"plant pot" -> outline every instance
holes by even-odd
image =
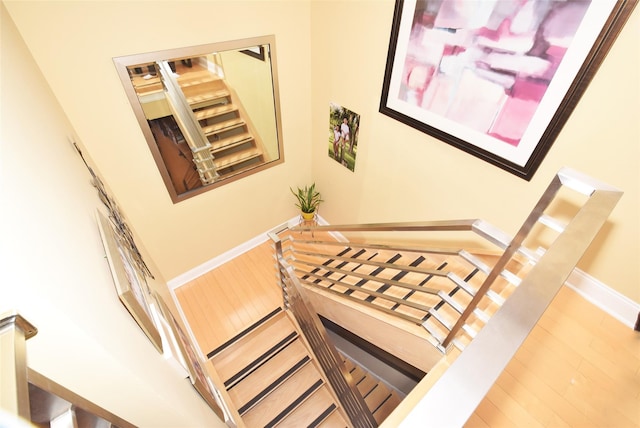
[[[310,221],[314,219],[315,215],[315,212],[309,213],[301,212],[301,214],[302,218],[306,221]]]

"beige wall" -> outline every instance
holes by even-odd
[[[6,2],[30,49],[75,128],[79,140],[91,153],[163,274],[169,280],[294,215],[287,187],[310,181],[309,160],[312,155],[313,175],[326,198],[322,213],[330,222],[379,221],[483,217],[512,234],[554,173],[562,166],[572,167],[624,189],[625,195],[602,233],[579,267],[634,300],[640,302],[639,279],[639,154],[638,43],[639,13],[637,9],[531,182],[527,182],[378,113],[378,108],[394,2],[390,0],[365,1],[185,2],[127,2]],[[111,58],[115,56],[270,33],[276,34],[286,160],[285,164],[179,204],[172,205],[116,77]],[[331,161],[326,154],[327,105],[331,100],[362,114],[359,154],[355,174]],[[241,16],[242,20],[215,18]]]
[[[640,246],[640,122],[637,117],[640,110],[640,11],[636,9],[604,63],[532,180],[527,182],[386,116],[378,112],[394,5],[394,0],[369,1],[312,1],[312,86],[313,174],[325,199],[321,214],[331,223],[432,220],[481,217],[513,235],[554,174],[563,166],[574,168],[623,189],[625,194],[600,235],[579,265],[580,268],[636,302],[640,302]],[[336,102],[362,115],[355,172],[351,172],[327,157],[327,148],[328,102]]]
[[[639,91],[640,13],[637,9],[531,183],[522,180],[378,113],[394,0],[340,1],[242,1],[183,2],[45,2],[3,1],[26,43],[26,48],[2,7],[2,194],[3,200],[1,309],[17,308],[41,330],[29,343],[30,366],[139,426],[216,425],[212,415],[186,382],[170,370],[115,297],[94,220],[94,209],[100,204],[81,163],[66,139],[71,134],[83,145],[122,206],[159,280],[158,285],[232,248],[296,214],[287,188],[316,180],[326,201],[321,212],[330,223],[483,217],[512,234],[556,171],[563,166],[573,167],[619,187],[627,192],[602,233],[579,267],[635,301],[640,301],[639,281],[640,157]],[[180,204],[172,205],[121,86],[111,59],[116,56],[261,35],[276,34],[286,163]],[[334,101],[362,114],[358,161],[353,174],[327,157],[328,102]],[[31,56],[46,75],[46,82],[37,70]]]
[[[248,2],[236,1],[139,1],[117,2],[104,1],[38,2],[6,1],[6,5],[25,41],[76,131],[78,139],[87,149],[117,196],[124,211],[165,278],[169,280],[252,238],[294,216],[296,212],[288,188],[309,181],[310,103],[309,3],[305,1]],[[275,33],[276,41],[286,163],[175,205],[171,201],[116,74],[113,57],[257,36]]]
[[[200,398],[184,375],[168,364],[147,339],[117,297],[98,231],[95,215],[97,207],[101,206],[87,170],[67,139],[75,131],[32,59],[4,7],[0,4],[2,49],[1,88],[0,187],[2,198],[2,221],[0,225],[1,247],[0,313],[15,309],[38,328],[38,334],[27,342],[27,357],[31,368],[87,399],[138,426],[154,427],[203,426],[224,426]]]
[[[69,118],[81,143],[92,155],[163,275],[169,280],[295,215],[287,187],[316,180],[326,200],[321,213],[330,223],[482,217],[512,234],[556,171],[566,165],[622,188],[626,193],[602,233],[578,267],[635,301],[640,301],[638,260],[640,251],[639,212],[639,88],[639,12],[636,10],[533,179],[529,183],[378,113],[394,0],[353,1],[193,2],[5,2],[39,66],[46,71],[47,80]],[[116,76],[111,57],[270,33],[276,34],[286,162],[282,165],[191,200],[172,206]],[[328,102],[339,103],[362,115],[358,161],[354,174],[334,162],[326,154]]]

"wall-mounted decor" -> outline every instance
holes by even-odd
[[[136,245],[131,231],[113,198],[108,194],[102,181],[88,164],[77,144],[73,141],[73,145],[83,162],[89,171],[92,178],[92,184],[98,192],[98,196],[107,209],[108,216],[111,221],[115,231],[121,242],[126,248],[132,260],[137,271],[144,276],[154,278],[143,259],[141,254]]]
[[[478,157],[526,180],[530,180],[573,110],[638,0],[503,0],[499,1],[411,0],[396,0],[391,36],[380,106],[380,112]]]
[[[276,60],[275,36],[271,35],[125,56],[113,59],[125,91],[172,201],[176,203],[284,162],[284,157]]]
[[[189,378],[193,386],[196,390],[221,420],[225,420],[225,416],[216,399],[216,393],[211,381],[206,373],[201,359],[190,338],[187,334],[181,327],[160,296],[156,296],[156,300],[159,304],[160,314],[167,322],[170,327],[170,337],[177,342],[181,358],[186,365]]]
[[[160,334],[154,322],[149,300],[150,292],[145,278],[136,267],[132,255],[124,241],[116,232],[110,220],[98,210],[97,215],[98,225],[109,267],[113,277],[115,287],[119,298],[128,311],[158,351],[162,352],[162,342]]]
[[[328,151],[329,157],[335,160],[353,172],[355,168],[360,124],[360,115],[335,103],[330,103],[329,128],[329,147]]]

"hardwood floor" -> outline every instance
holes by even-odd
[[[640,334],[609,316],[565,286],[554,300],[516,355],[467,423],[469,427],[640,427]],[[205,355],[236,334],[245,326],[259,319],[281,304],[281,295],[276,283],[271,244],[267,242],[176,290],[178,300]]]
[[[473,427],[504,427],[513,426],[546,427],[640,427],[640,333],[634,331],[602,311],[567,287],[563,287],[525,342],[479,406],[466,426]]]
[[[176,289],[176,296],[204,355],[226,342],[252,323],[256,322],[276,308],[282,305],[282,296],[276,280],[275,262],[270,242],[265,242],[231,261]]]

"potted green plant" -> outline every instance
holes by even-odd
[[[306,186],[303,188],[298,187],[297,192],[290,188],[291,192],[297,199],[296,207],[300,209],[302,217],[307,221],[313,219],[316,212],[321,202],[323,202],[321,195],[315,188],[315,182],[310,186]]]

